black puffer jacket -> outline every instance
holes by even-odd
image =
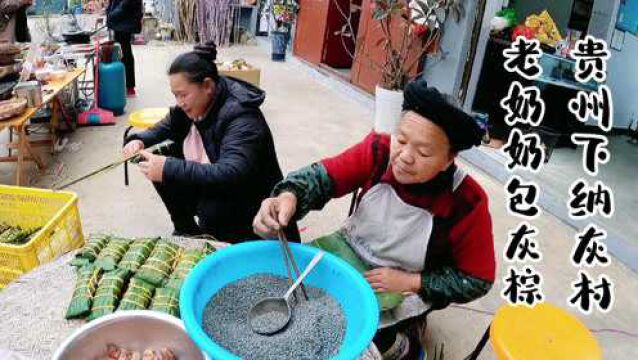
[[[143,132],[131,135],[128,140],[139,139],[149,146],[171,138],[176,144],[175,157],[169,157],[165,163],[163,178],[164,184],[191,187],[205,198],[205,209],[199,209],[206,214],[206,224],[201,224],[205,231],[222,238],[231,238],[252,236],[252,220],[258,210],[262,200],[267,197],[275,184],[283,179],[278,162],[270,130],[259,108],[265,98],[265,92],[243,81],[220,76],[216,89],[216,97],[213,107],[206,118],[195,123],[202,137],[206,153],[212,164],[203,164],[183,160],[183,143],[190,129],[192,122],[181,109],[174,107],[166,118],[155,126]]]
[[[107,27],[115,31],[135,34],[136,33],[140,33],[142,29],[142,23],[141,25],[144,9],[143,0],[110,0],[107,10]]]

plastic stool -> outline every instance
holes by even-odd
[[[530,360],[534,359],[556,360],[561,359],[598,360],[602,359],[602,351],[595,337],[576,317],[564,310],[548,303],[540,303],[534,307],[505,305],[500,307],[478,346],[468,359],[476,359],[486,342],[488,337],[496,355],[499,360]]]
[[[128,120],[129,124],[128,128],[125,130],[123,138],[124,144],[126,144],[126,140],[130,132],[133,128],[143,130],[152,127],[164,118],[169,112],[169,108],[146,108],[134,112],[130,115]],[[125,185],[129,186],[128,169],[128,162],[124,162],[124,177]]]

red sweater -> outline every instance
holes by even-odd
[[[394,178],[391,167],[387,164],[390,148],[390,136],[371,133],[360,143],[355,145],[336,157],[325,159],[322,162],[334,184],[334,197],[341,197],[359,188],[363,190],[361,196],[379,182],[390,184],[402,200],[410,205],[422,208],[432,213],[434,217],[434,224],[425,261],[425,271],[447,266],[452,266],[471,276],[488,281],[493,283],[495,276],[495,259],[491,218],[488,205],[487,195],[480,185],[470,176],[466,176],[456,190],[452,192],[452,174],[456,166],[438,176],[432,181],[426,184],[408,185],[401,184]]]

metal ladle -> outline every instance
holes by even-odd
[[[249,322],[253,331],[259,334],[266,335],[271,335],[285,328],[290,321],[292,311],[292,307],[289,301],[290,297],[295,290],[323,257],[325,253],[321,251],[316,254],[300,276],[296,281],[288,290],[283,297],[277,297],[267,298],[262,300],[252,307],[249,313]]]

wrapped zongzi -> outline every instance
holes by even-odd
[[[130,246],[131,240],[122,238],[112,238],[104,248],[100,252],[96,260],[95,259],[95,264],[100,267],[104,270],[109,271],[113,270],[117,265]]]
[[[140,266],[144,263],[151,253],[158,239],[138,239],[132,242],[128,250],[124,255],[120,262],[119,261],[118,267],[129,270],[134,272],[138,270]]]
[[[91,309],[91,313],[88,319],[93,320],[105,315],[113,313],[116,309],[126,283],[129,277],[130,273],[128,270],[118,268],[114,270],[104,273],[98,285],[98,287],[93,298],[93,303]]]
[[[185,278],[188,274],[197,264],[204,256],[203,250],[193,249],[191,250],[187,250],[182,253],[172,274],[171,273],[171,278]]]
[[[84,247],[78,252],[77,257],[81,257],[93,261],[97,258],[100,253],[108,243],[111,237],[109,235],[101,234],[91,234],[88,239]]]
[[[189,250],[186,250],[181,253],[177,261],[177,264],[168,281],[165,286],[165,287],[174,289],[179,291],[187,275],[204,256],[204,251],[197,249],[193,249]]]
[[[118,310],[143,310],[147,308],[151,301],[155,287],[153,285],[149,284],[142,280],[133,277],[130,282],[127,290],[119,304]]]
[[[155,290],[155,294],[152,300],[150,310],[152,310],[166,313],[179,318],[179,291],[171,288],[160,288]]]
[[[72,319],[84,317],[90,312],[91,308],[92,300],[96,290],[100,276],[102,273],[102,269],[92,264],[89,264],[79,269],[78,277],[73,295],[66,314],[66,319]]]
[[[176,258],[180,249],[178,245],[165,241],[159,241],[156,245],[151,254],[145,262],[140,268],[135,277],[145,281],[157,287],[162,285],[166,278],[167,279],[171,272]]]
[[[71,260],[70,264],[75,267],[80,268],[88,264],[93,262],[98,256],[102,249],[106,246],[110,239],[110,235],[96,234],[91,234],[88,239],[86,243],[82,249],[78,251],[74,259]]]

